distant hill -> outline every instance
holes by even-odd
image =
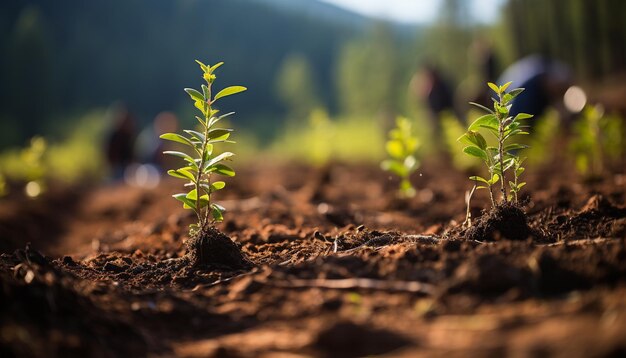
[[[339,23],[361,29],[366,28],[372,21],[372,19],[339,7],[332,4],[316,0],[256,0],[256,1],[274,6],[277,9],[311,17],[324,19],[332,22]]]
[[[210,62],[225,61],[219,84],[244,84],[251,90],[225,103],[238,111],[238,120],[260,126],[259,117],[273,123],[284,112],[274,93],[274,78],[284,58],[291,53],[300,53],[307,57],[315,74],[318,88],[324,89],[323,99],[330,108],[336,106],[333,75],[337,51],[348,41],[357,36],[374,21],[326,3],[310,0],[120,0],[95,1],[73,0],[13,0],[0,2],[1,58],[0,117],[4,127],[11,126],[18,129],[14,136],[20,139],[41,131],[44,120],[54,114],[70,113],[97,106],[106,106],[116,100],[124,100],[146,122],[161,110],[179,110],[186,97],[181,88],[199,85],[199,72],[192,60],[198,58]],[[37,93],[42,102],[33,106],[32,93]],[[2,144],[14,144],[12,138],[3,138]]]

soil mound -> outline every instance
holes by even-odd
[[[528,238],[537,236],[528,225],[527,219],[526,215],[520,207],[513,203],[504,203],[497,206],[485,215],[481,216],[478,220],[477,224],[469,228],[465,235],[469,240],[484,241],[497,241],[502,239],[515,240],[527,240]]]

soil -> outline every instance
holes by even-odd
[[[522,207],[502,205],[495,211],[481,211],[491,205],[485,192],[476,192],[471,202],[472,226],[465,225],[465,193],[471,186],[466,175],[435,162],[427,163],[412,179],[419,191],[415,199],[400,201],[393,197],[397,181],[373,166],[335,163],[322,168],[294,165],[240,168],[218,201],[227,208],[226,219],[208,241],[230,240],[228,252],[217,255],[210,248],[194,261],[185,256],[192,214],[182,209],[169,195],[179,190],[179,182],[166,180],[152,190],[116,185],[82,188],[56,187],[37,200],[26,199],[16,191],[0,202],[0,357],[143,357],[353,357],[377,355],[395,357],[504,357],[617,357],[626,355],[626,175],[622,165],[606,172],[600,179],[589,182],[573,173],[565,161],[527,170]]]

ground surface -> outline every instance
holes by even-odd
[[[525,197],[530,237],[521,241],[506,240],[499,231],[472,233],[460,226],[465,218],[464,194],[470,186],[464,174],[429,163],[412,179],[420,190],[416,198],[407,203],[392,199],[395,182],[375,167],[334,164],[321,169],[299,166],[241,169],[220,200],[228,210],[227,219],[219,228],[236,242],[255,266],[248,271],[219,266],[191,268],[181,263],[190,215],[168,196],[180,190],[178,182],[167,181],[153,191],[120,186],[51,191],[38,201],[29,201],[14,193],[0,203],[0,356],[63,356],[298,357],[302,356],[341,357],[379,355],[395,357],[438,356],[503,356],[614,357],[626,355],[626,177],[623,170],[613,170],[591,183],[572,174],[563,163],[529,171]],[[480,207],[488,207],[485,192],[478,192],[472,202],[473,227],[482,221]]]

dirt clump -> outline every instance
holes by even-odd
[[[236,244],[227,236],[214,227],[210,227],[198,235],[193,235],[187,242],[187,252],[185,256],[194,267],[201,266],[224,266],[230,269],[246,269],[252,267],[252,263],[247,259]]]
[[[529,227],[526,214],[516,203],[507,202],[498,205],[487,213],[479,218],[476,224],[469,228],[466,233],[466,238],[470,240],[481,241],[497,241],[503,239],[521,241],[531,238],[535,238],[539,235]]]

